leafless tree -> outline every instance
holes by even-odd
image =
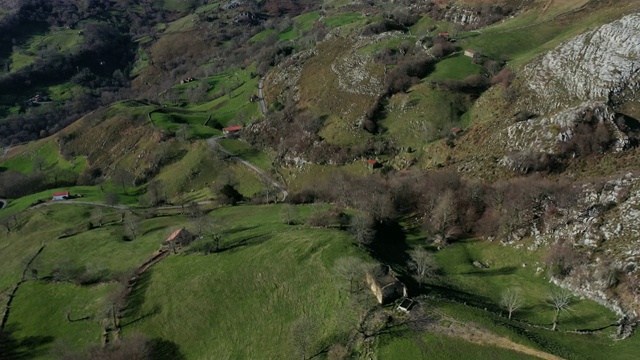
[[[37,171],[42,172],[44,169],[46,165],[46,161],[43,157],[39,156],[36,156],[33,160],[32,164],[32,168],[34,172]]]
[[[520,291],[514,288],[509,288],[502,292],[500,300],[500,304],[508,313],[508,318],[511,319],[513,313],[522,307],[523,303],[523,299],[521,295]]]
[[[163,181],[157,180],[150,183],[147,187],[147,192],[148,200],[151,206],[155,206],[166,202],[166,191]]]
[[[7,234],[11,232],[10,219],[9,217],[5,217],[5,218],[0,219],[0,226],[1,226],[5,229],[5,233]]]
[[[290,329],[290,339],[298,354],[303,360],[309,359],[312,354],[313,349],[317,336],[317,326],[308,316],[304,315],[294,321]]]
[[[116,169],[113,176],[113,180],[114,182],[122,187],[122,191],[126,194],[126,187],[129,183],[133,181],[133,175],[129,172],[126,170],[122,168],[116,168]]]
[[[296,206],[291,204],[283,204],[280,213],[283,223],[290,225],[296,224],[298,221],[298,212]]]
[[[264,188],[264,193],[266,197],[266,203],[269,204],[270,202],[270,198],[273,194],[275,189],[273,185],[269,179],[263,176],[262,180]],[[277,201],[277,197],[276,199],[273,201]]]
[[[119,196],[114,192],[109,192],[105,194],[104,199],[105,204],[112,206],[114,206],[118,204],[119,202]]]
[[[434,231],[439,234],[446,235],[448,230],[453,226],[456,220],[456,210],[455,195],[452,189],[447,189],[438,199],[431,217],[431,223]]]
[[[141,218],[136,215],[132,213],[128,213],[130,214],[126,217],[124,222],[125,234],[131,239],[136,239],[140,235],[141,229]]]
[[[420,285],[424,284],[428,278],[435,276],[437,267],[436,266],[435,261],[431,253],[426,250],[422,248],[418,248],[413,250],[409,252],[410,258],[409,263],[409,267],[413,270],[414,274],[413,276]]]
[[[102,227],[105,215],[102,206],[96,206],[92,209],[91,214],[91,221],[96,223],[99,227]]]
[[[344,257],[336,259],[334,266],[334,269],[338,276],[349,282],[349,289],[350,293],[354,293],[354,287],[357,291],[357,287],[355,287],[359,282],[358,280],[364,278],[365,266],[364,262],[360,259],[352,256]]]
[[[554,314],[552,330],[554,331],[557,330],[557,326],[559,319],[560,315],[563,313],[567,314],[571,310],[570,306],[572,301],[572,294],[568,290],[562,289],[558,289],[550,292],[547,298],[547,304],[551,306],[554,310]]]
[[[367,245],[371,244],[374,239],[375,235],[374,222],[370,215],[363,214],[358,214],[353,216],[351,220],[349,229],[351,233],[354,238],[358,243],[363,245]]]

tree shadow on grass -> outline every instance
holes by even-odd
[[[394,265],[404,267],[409,259],[408,251],[409,247],[406,240],[406,235],[402,227],[396,222],[385,222],[376,224],[376,236],[369,248],[372,256],[381,262],[390,265]]]
[[[441,297],[459,303],[479,309],[485,309],[492,312],[500,312],[501,308],[489,298],[476,294],[441,285],[429,285],[430,293],[439,295]]]
[[[408,253],[409,247],[404,230],[400,224],[396,222],[385,222],[376,224],[376,235],[369,249],[371,256],[380,262],[388,265],[392,267],[398,278],[402,282],[407,286],[409,293],[414,294],[419,293],[421,289],[419,285],[411,275],[407,271],[407,264],[410,258]]]
[[[138,317],[142,316],[142,307],[145,302],[146,298],[146,293],[150,284],[150,281],[152,269],[147,269],[144,273],[138,276],[132,289],[127,298],[127,302],[122,313],[123,318],[131,318]]]
[[[31,359],[39,357],[45,354],[47,350],[47,345],[54,341],[54,337],[50,336],[29,336],[18,339],[13,334],[18,330],[17,325],[12,324],[4,328],[4,330],[0,330],[0,360],[14,360]]]
[[[461,274],[464,275],[487,276],[507,275],[511,275],[515,273],[518,268],[515,266],[506,266],[501,268],[491,269],[479,269],[475,271],[462,272]]]
[[[128,326],[136,323],[147,318],[157,314],[160,313],[160,307],[158,306],[154,306],[154,308],[150,311],[144,314],[139,315],[137,318],[121,324],[119,328],[124,328]]]
[[[215,251],[218,253],[226,252],[240,247],[250,246],[254,245],[258,245],[272,238],[274,236],[270,234],[264,234],[260,235],[256,235],[243,238],[225,246],[221,246],[219,250]]]
[[[186,358],[182,353],[179,348],[178,344],[168,340],[160,338],[153,338],[150,342],[150,358],[156,360],[185,360]]]

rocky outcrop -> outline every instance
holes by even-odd
[[[576,136],[576,127],[582,123],[587,123],[595,129],[597,124],[603,124],[612,142],[605,151],[622,151],[630,145],[628,133],[630,129],[622,124],[620,128],[618,119],[620,115],[616,110],[621,105],[640,96],[640,41],[640,14],[632,14],[571,39],[541,56],[523,68],[512,86],[518,96],[513,108],[515,115],[508,124],[492,135],[492,142],[501,145],[506,154],[518,154],[522,152],[557,154],[567,148],[561,145]],[[508,155],[500,163],[516,169],[519,165]]]
[[[589,101],[576,106],[558,112],[554,114],[540,117],[534,117],[520,121],[514,120],[513,124],[495,133],[492,140],[496,143],[502,144],[502,148],[508,152],[532,151],[553,154],[557,153],[560,144],[573,138],[575,126],[588,118],[590,122],[604,123],[614,143],[611,148],[617,151],[621,151],[628,147],[630,143],[628,136],[618,128],[616,122],[617,113],[608,105],[598,101]]]
[[[548,114],[588,101],[598,101],[610,104],[618,103],[635,94],[640,88],[640,18],[640,14],[635,13],[624,17],[619,20],[573,38],[559,46],[525,67],[521,77],[524,81],[524,88],[531,95],[520,99],[520,105],[539,114]]]
[[[549,247],[565,241],[576,255],[572,263],[568,272],[552,279],[557,284],[570,289],[577,294],[594,300],[608,307],[617,313],[636,320],[640,315],[640,289],[636,285],[640,280],[640,176],[629,173],[604,181],[593,181],[578,188],[572,196],[576,200],[563,207],[558,204],[547,203],[545,213],[539,216],[545,220],[523,228],[517,229],[503,239],[504,242],[516,245],[524,238],[532,239],[528,246],[529,250]],[[550,211],[555,215],[549,216]]]

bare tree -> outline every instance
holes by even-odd
[[[109,192],[105,194],[104,199],[105,204],[112,206],[114,206],[118,204],[119,202],[119,196],[114,192]]]
[[[92,209],[91,214],[91,219],[92,223],[96,223],[99,227],[102,227],[105,215],[102,206],[96,206]]]
[[[132,239],[136,239],[140,235],[141,227],[141,218],[136,215],[132,213],[129,213],[124,222],[125,233],[128,238]]]
[[[291,204],[284,204],[282,206],[280,214],[283,222],[284,223],[288,225],[293,225],[297,223],[298,221],[298,214],[296,206]]]
[[[270,198],[276,190],[273,184],[270,179],[266,177],[262,177],[262,182],[264,187],[264,191],[266,198],[266,203],[269,204],[270,202]],[[275,200],[274,198],[274,202],[277,202],[277,195]]]
[[[354,293],[354,285],[358,285],[358,279],[364,278],[365,266],[364,262],[360,259],[352,256],[347,257],[343,257],[336,260],[334,265],[334,269],[338,276],[349,282],[349,289],[350,293]]]
[[[194,230],[194,234],[199,238],[201,238],[216,232],[215,227],[214,219],[206,214],[204,213],[200,213],[195,216],[193,216],[191,222]]]
[[[166,202],[166,190],[164,184],[161,180],[157,180],[148,184],[147,188],[147,192],[148,200],[151,206],[156,206]]]
[[[133,181],[133,175],[126,170],[122,168],[116,168],[116,169],[113,176],[113,180],[114,182],[122,187],[122,191],[126,194],[126,185]]]
[[[46,161],[43,157],[39,156],[37,156],[33,159],[32,166],[32,170],[35,172],[42,172],[44,169],[46,165]]]
[[[438,198],[437,203],[433,211],[431,219],[433,230],[438,233],[444,236],[456,220],[456,211],[455,196],[452,190],[448,189]]]
[[[308,316],[304,315],[294,321],[290,329],[290,339],[298,354],[303,360],[309,359],[312,354],[315,341],[317,337],[317,326]]]
[[[511,319],[513,313],[522,307],[523,303],[523,299],[521,295],[520,291],[514,288],[509,288],[502,292],[500,300],[500,304],[508,313],[508,318]]]
[[[370,244],[373,240],[375,236],[374,222],[371,216],[365,215],[363,214],[359,214],[352,217],[349,229],[351,233],[354,238],[359,244],[366,245]]]
[[[413,250],[409,252],[410,258],[408,263],[410,268],[414,271],[414,277],[418,283],[422,286],[430,276],[431,277],[435,276],[437,267],[436,266],[435,261],[431,253],[422,248],[418,248]]]
[[[9,217],[5,217],[5,218],[0,219],[0,226],[1,226],[5,229],[5,233],[7,234],[11,232],[10,219]]]
[[[554,314],[552,330],[555,331],[557,328],[558,321],[561,314],[563,313],[567,314],[571,310],[570,306],[572,301],[572,294],[568,290],[562,289],[558,289],[550,292],[547,298],[547,302],[554,310]]]

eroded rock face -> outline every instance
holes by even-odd
[[[502,241],[517,246],[524,237],[533,239],[528,248],[532,250],[549,247],[558,242],[568,241],[574,252],[583,254],[583,261],[573,265],[571,271],[561,278],[553,278],[553,282],[569,289],[578,295],[586,297],[603,304],[617,313],[635,319],[640,316],[640,293],[633,289],[632,282],[638,281],[640,257],[640,178],[631,172],[605,181],[596,181],[585,184],[575,192],[575,201],[568,207],[554,207],[554,216],[541,215],[545,221],[512,232]],[[624,282],[623,286],[617,286],[619,282]]]
[[[521,100],[520,104],[539,114],[548,114],[585,101],[595,100],[606,103],[623,101],[627,97],[634,95],[640,88],[640,25],[640,14],[635,13],[569,40],[525,67],[522,76],[526,80],[524,87],[530,91],[531,96]]]
[[[588,117],[593,121],[604,123],[614,142],[612,149],[620,152],[630,145],[629,137],[619,129],[615,122],[616,113],[609,105],[598,101],[588,101],[576,106],[560,111],[554,114],[540,117],[535,117],[521,121],[517,121],[494,134],[492,141],[502,144],[502,148],[507,152],[532,151],[554,154],[558,153],[558,145],[571,139],[574,134],[573,128]]]
[[[514,85],[520,95],[515,105],[516,111],[532,115],[521,119],[511,119],[510,124],[492,135],[492,141],[502,146],[506,153],[529,152],[555,154],[562,152],[562,143],[569,141],[574,137],[577,125],[584,122],[592,124],[603,123],[613,143],[606,151],[622,151],[630,145],[629,136],[618,127],[616,108],[627,100],[637,97],[640,93],[640,22],[640,14],[636,13],[627,16],[594,30],[572,38],[528,65],[523,69]],[[505,157],[502,162],[506,166],[513,167],[509,158]]]

